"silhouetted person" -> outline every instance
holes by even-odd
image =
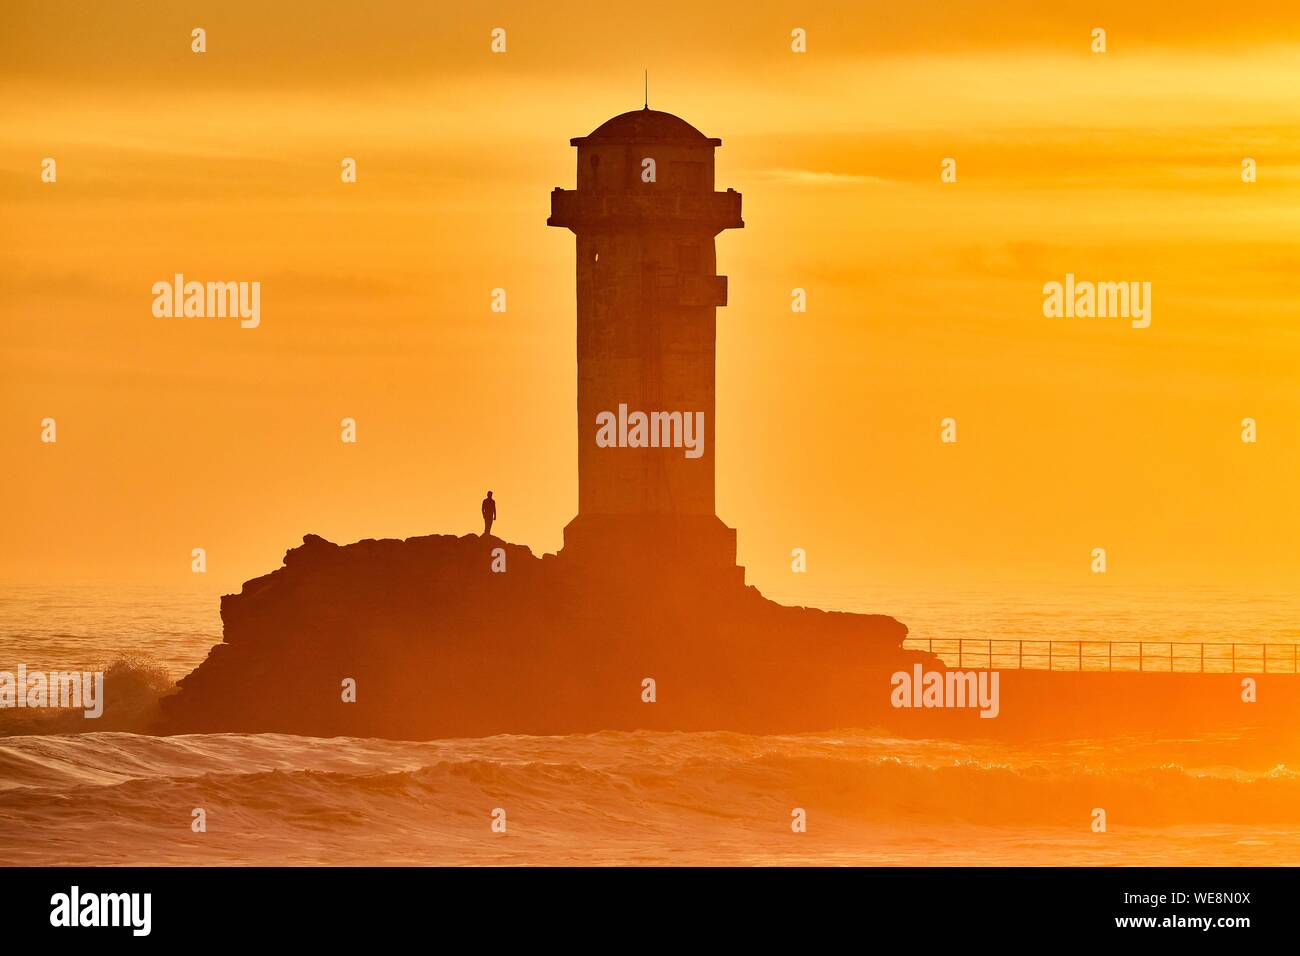
[[[496,506],[492,496],[494,494],[489,490],[487,493],[487,497],[483,500],[481,509],[484,521],[484,536],[490,535],[492,525],[496,517]]]

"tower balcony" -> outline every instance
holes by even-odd
[[[593,193],[555,188],[551,195],[551,214],[547,221],[548,226],[567,228],[575,232],[584,229],[680,227],[705,229],[715,235],[724,229],[744,227],[741,211],[741,194],[732,189],[704,193],[656,191],[624,193]]]

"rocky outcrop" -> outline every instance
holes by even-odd
[[[724,729],[760,733],[877,725],[889,715],[888,674],[930,657],[901,650],[907,629],[894,618],[779,606],[729,576],[700,574],[688,566],[629,577],[610,567],[601,572],[492,537],[425,536],[399,540],[366,540],[342,547],[309,534],[276,571],[246,583],[239,594],[222,597],[223,641],[164,704],[161,732],[276,732],[418,739],[503,733],[562,734],[610,729]],[[344,682],[355,681],[356,702],[344,701]],[[653,680],[654,702],[645,701],[647,679]]]

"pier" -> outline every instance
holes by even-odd
[[[1032,670],[1082,672],[1235,673],[1252,674],[1275,673],[1297,674],[1298,645],[1290,643],[1194,642],[1155,641],[1066,641],[1058,640],[941,638],[909,638],[903,643],[906,649],[927,651],[940,658],[947,667],[962,669]]]

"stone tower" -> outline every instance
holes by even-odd
[[[727,277],[716,275],[715,238],[723,229],[743,227],[740,193],[714,191],[714,149],[722,144],[674,115],[646,108],[613,117],[587,136],[570,140],[577,149],[577,190],[554,189],[548,226],[569,228],[576,236],[579,512],[565,528],[563,557],[586,564],[652,572],[670,567],[743,580],[743,569],[736,567],[735,533],[715,516],[715,371],[716,307],[727,304]]]

